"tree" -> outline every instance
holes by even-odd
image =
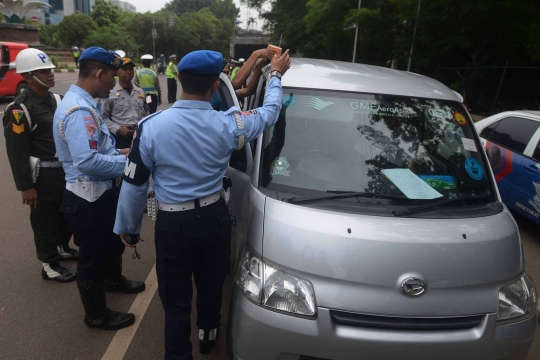
[[[58,37],[58,32],[59,28],[57,25],[49,24],[47,25],[41,25],[39,33],[40,41],[42,44],[54,47],[60,47],[64,46]]]
[[[92,9],[91,16],[96,23],[99,27],[108,27],[113,24],[117,24],[120,16],[120,13],[117,8],[113,6],[111,2],[104,0],[96,0],[94,5]]]
[[[210,7],[215,0],[173,0],[166,4],[163,10],[168,11],[172,11],[179,15],[190,12],[196,12],[206,7]]]
[[[132,36],[123,28],[115,24],[111,24],[104,32],[104,28],[97,28],[91,32],[91,33],[86,39],[84,43],[85,47],[98,46],[111,51],[119,49],[123,50],[127,53],[132,53],[137,51],[139,47]]]
[[[233,24],[239,15],[240,9],[234,4],[233,0],[215,0],[210,6],[210,11],[219,19],[227,19],[232,20]]]
[[[86,38],[97,26],[90,16],[82,13],[77,13],[65,17],[58,25],[58,30],[57,37],[65,46],[77,46],[80,48],[84,43]]]

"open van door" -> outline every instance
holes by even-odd
[[[246,143],[243,149],[234,151],[229,162],[228,170],[226,174],[232,181],[232,187],[230,190],[230,198],[228,205],[231,214],[232,230],[232,237],[231,254],[235,259],[236,247],[236,237],[239,224],[237,222],[241,213],[245,195],[249,189],[250,183],[250,176],[253,165],[253,158],[250,144]],[[220,82],[220,86],[218,90],[218,95],[227,110],[233,106],[239,106],[238,100],[231,83],[225,74],[221,73],[219,78]]]

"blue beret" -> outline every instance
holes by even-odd
[[[100,47],[91,47],[84,50],[79,58],[79,62],[84,61],[94,61],[102,63],[111,67],[117,70],[123,66],[123,62],[121,57],[117,53],[107,51]]]
[[[223,57],[221,53],[207,50],[198,50],[190,53],[183,57],[183,58],[178,65],[178,72],[188,72],[204,76],[219,75],[223,69]]]

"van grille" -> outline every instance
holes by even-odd
[[[457,317],[435,318],[415,318],[393,317],[367,315],[350,313],[332,310],[331,315],[333,322],[337,324],[357,327],[381,329],[429,331],[454,330],[470,329],[479,325],[484,317],[484,315]]]

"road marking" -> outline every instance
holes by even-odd
[[[134,325],[117,331],[106,352],[103,356],[101,360],[122,360],[138,328],[153,297],[157,289],[157,285],[156,266],[154,265],[145,282],[146,286],[146,290],[138,294],[129,311],[129,312],[134,314],[136,318]]]

